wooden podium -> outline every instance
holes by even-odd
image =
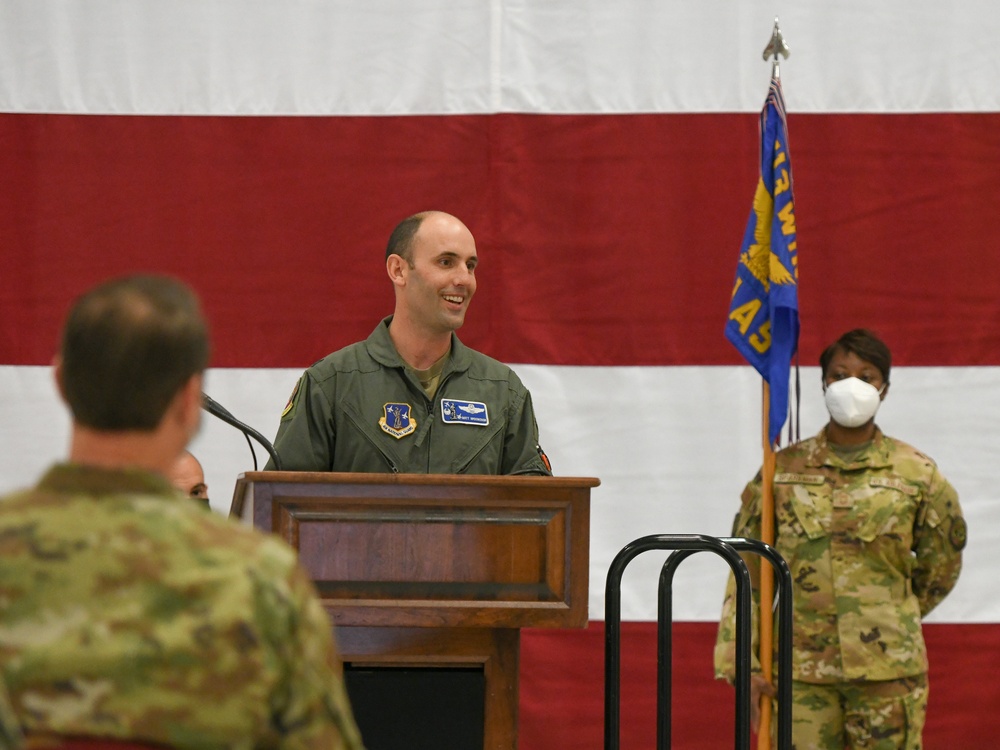
[[[485,676],[484,749],[513,750],[517,745],[519,629],[523,627],[586,627],[588,614],[590,488],[600,485],[595,478],[285,472],[251,472],[239,476],[230,514],[251,521],[255,527],[277,534],[299,551],[301,562],[311,575],[336,628],[336,635],[345,663],[351,666],[481,668]]]

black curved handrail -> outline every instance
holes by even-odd
[[[627,545],[616,555],[608,570],[605,597],[605,750],[618,750],[620,746],[620,699],[621,579],[627,565],[637,556],[650,550],[673,550],[661,570],[658,599],[657,750],[670,750],[670,690],[672,653],[670,632],[672,621],[672,577],[680,563],[695,552],[712,551],[727,561],[734,575],[736,583],[736,701],[735,750],[750,750],[751,601],[752,591],[749,571],[738,551],[748,552],[769,558],[777,575],[780,610],[779,632],[778,731],[778,749],[790,749],[791,707],[791,576],[786,563],[776,550],[760,541],[735,538],[723,538],[693,534],[661,534],[642,537]]]

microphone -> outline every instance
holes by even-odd
[[[254,461],[254,469],[257,470],[257,458],[249,439],[251,436],[265,448],[273,462],[275,470],[282,470],[280,459],[272,443],[260,433],[239,420],[226,409],[202,391],[202,405],[204,409],[217,418],[241,431],[247,439]]]

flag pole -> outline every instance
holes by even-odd
[[[761,524],[761,541],[773,547],[775,540],[775,519],[773,490],[776,461],[774,446],[770,437],[770,388],[767,380],[762,380],[762,440],[763,446]],[[759,584],[760,601],[759,610],[759,656],[763,678],[770,684],[773,678],[773,617],[774,579],[770,564],[761,556]],[[779,55],[788,58],[790,51],[780,30],[779,21],[776,16],[770,40],[763,52],[763,59],[772,61],[771,78],[776,81],[780,80]],[[760,719],[758,735],[758,750],[766,750],[770,747],[772,699],[763,693],[760,700]]]
[[[784,104],[778,70],[778,57],[790,55],[776,18],[770,41],[764,51],[764,61],[773,60],[771,84],[760,117],[759,178],[740,249],[725,335],[763,378],[762,438],[764,455],[761,474],[762,498],[760,540],[774,547],[775,541],[774,485],[776,466],[775,448],[788,411],[789,367],[798,343],[798,257],[791,169]],[[773,668],[773,618],[774,584],[772,568],[761,558],[755,588],[760,595],[758,611],[758,651],[763,677],[771,683]],[[763,750],[770,746],[772,699],[764,695],[760,707],[757,744]]]
[[[773,546],[775,533],[773,487],[775,471],[775,454],[769,433],[770,389],[767,380],[762,380],[762,439],[763,447],[761,521],[761,541]],[[773,674],[773,618],[774,580],[770,564],[762,555],[760,559],[759,590],[760,597],[759,614],[759,657],[763,678],[771,683]],[[763,693],[760,699],[760,718],[758,736],[758,750],[767,750],[770,746],[770,730],[772,711],[772,699]]]

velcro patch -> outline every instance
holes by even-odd
[[[869,486],[878,487],[885,487],[890,489],[894,489],[910,496],[915,496],[919,494],[918,488],[902,480],[882,477],[874,477],[869,480]]]
[[[486,404],[482,402],[468,401],[456,399],[441,399],[441,405],[442,419],[445,424],[465,424],[487,426],[489,422],[488,410]]]
[[[963,518],[954,518],[950,526],[949,539],[953,547],[957,551],[961,551],[966,546],[967,538],[967,525]]]
[[[777,473],[774,478],[774,483],[786,484],[823,485],[826,481],[826,477],[822,475],[811,475],[795,473]]]
[[[302,380],[302,376],[296,383],[292,392],[281,414],[281,419],[283,419],[291,413],[295,404],[299,391]]]
[[[383,407],[383,415],[379,420],[379,425],[383,431],[397,439],[402,438],[415,432],[418,423],[411,415],[411,405],[404,403],[386,403]]]

